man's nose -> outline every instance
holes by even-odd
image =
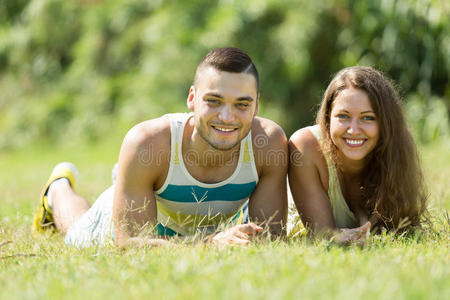
[[[220,120],[224,122],[225,123],[229,123],[233,121],[234,121],[234,115],[232,107],[231,107],[228,105],[224,105],[221,109],[218,116]]]

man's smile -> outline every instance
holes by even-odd
[[[211,127],[217,131],[221,132],[222,133],[230,133],[238,130],[238,127],[234,126],[229,126],[215,125],[211,125]]]

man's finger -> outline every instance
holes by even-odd
[[[263,230],[263,228],[253,223],[249,223],[247,224],[243,224],[238,227],[239,231],[240,231],[248,235],[252,235],[258,232],[262,232]]]
[[[239,230],[237,230],[233,232],[234,236],[236,236],[236,237],[244,240],[248,240],[249,239],[249,235],[248,235],[245,233]]]
[[[162,239],[152,239],[147,242],[147,245],[153,247],[168,246],[172,245],[172,243],[166,240]]]
[[[249,244],[249,240],[241,239],[237,237],[234,237],[229,240],[230,244],[230,245],[234,245],[247,246]]]

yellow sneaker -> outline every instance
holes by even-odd
[[[56,165],[53,170],[47,182],[42,190],[40,198],[40,203],[34,215],[33,220],[32,231],[35,236],[40,233],[50,230],[52,232],[58,231],[57,230],[54,224],[53,216],[53,212],[48,203],[47,199],[47,195],[50,184],[56,180],[62,178],[67,178],[72,188],[74,188],[75,182],[78,176],[78,172],[76,168],[72,163],[68,162],[63,162]]]

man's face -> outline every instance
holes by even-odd
[[[250,74],[219,71],[212,67],[206,67],[198,72],[195,88],[191,88],[188,99],[188,106],[194,113],[195,128],[203,140],[215,149],[220,150],[230,150],[237,146],[243,138],[247,135],[251,128],[253,119],[257,112],[258,100],[258,95],[255,77]]]

